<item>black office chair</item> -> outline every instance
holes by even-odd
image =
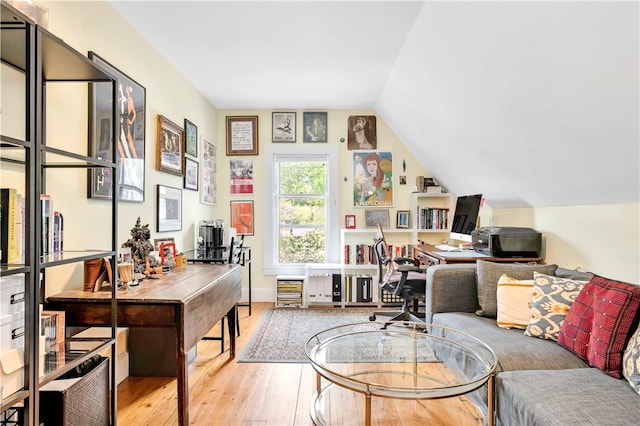
[[[378,315],[383,316],[393,316],[388,321],[401,321],[424,322],[424,313],[417,312],[417,301],[425,296],[426,278],[426,272],[415,265],[414,259],[407,257],[400,257],[392,258],[381,227],[378,225],[380,233],[374,244],[374,249],[378,262],[378,269],[379,285],[381,289],[391,294],[402,298],[402,311],[376,311],[369,317],[369,321],[375,321]],[[383,328],[387,326],[389,322],[386,322]],[[412,312],[411,308],[412,304],[414,308]]]
[[[244,239],[244,234],[238,238],[232,237],[228,249],[229,254],[228,261],[229,264],[240,264],[242,259],[242,255]],[[201,340],[219,340],[221,343],[221,352],[224,352],[224,331],[225,317],[223,316],[221,320],[221,334],[218,336],[204,336]],[[237,336],[240,336],[240,331],[238,310],[236,305],[236,315],[235,319]],[[233,333],[233,330],[229,329],[229,333]]]

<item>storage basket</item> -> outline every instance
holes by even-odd
[[[84,426],[110,426],[109,367],[109,358],[103,358],[101,362],[83,376],[76,379],[67,379],[55,381],[48,384],[40,391],[40,420],[44,426],[71,425]]]

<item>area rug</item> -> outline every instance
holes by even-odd
[[[368,321],[368,317],[376,308],[367,309],[363,308],[331,308],[327,309],[315,308],[306,309],[302,308],[274,308],[266,310],[263,314],[260,323],[239,359],[238,362],[253,362],[304,363],[308,362],[304,349],[304,345],[309,338],[322,331],[335,326]]]

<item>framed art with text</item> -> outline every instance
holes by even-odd
[[[353,151],[353,207],[375,207],[379,208],[392,207],[394,198],[393,171],[393,160],[392,153],[388,151]]]
[[[296,143],[296,112],[272,112],[272,142],[287,142]]]
[[[254,235],[254,218],[253,201],[230,201],[231,215],[231,226],[237,229],[237,235]]]
[[[157,133],[158,137],[157,144],[157,170],[173,174],[182,176],[183,172],[183,159],[184,155],[183,146],[183,129],[164,116],[158,114],[158,126]]]
[[[161,185],[157,185],[156,210],[157,228],[157,232],[180,231],[182,228],[182,189]]]
[[[116,161],[118,168],[118,201],[144,202],[145,174],[145,131],[146,89],[91,50],[87,55],[99,68],[116,78],[116,93],[113,92],[111,83],[91,83],[89,91],[89,156],[111,162],[112,158],[112,143],[116,143]],[[110,168],[91,168],[88,174],[88,198],[110,199],[113,194],[113,177]],[[117,115],[112,123],[112,106],[115,101]]]
[[[217,204],[217,147],[212,142],[205,138],[203,138],[203,149],[201,171],[201,179],[200,200],[202,204],[213,205]]]
[[[228,156],[249,155],[258,155],[258,116],[226,116],[226,128],[227,148],[226,153]]]

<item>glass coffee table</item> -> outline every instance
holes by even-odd
[[[344,422],[348,414],[329,412],[337,406],[336,400],[348,398],[343,395],[330,397],[338,385],[340,393],[346,390],[364,395],[364,413],[362,422],[368,426],[372,423],[372,397],[406,400],[422,400],[448,398],[467,394],[487,384],[487,411],[483,414],[487,424],[493,425],[494,377],[497,361],[495,354],[486,344],[465,333],[441,326],[417,323],[394,322],[383,328],[384,322],[364,322],[338,326],[323,331],[313,336],[306,342],[305,351],[316,373],[316,391],[312,398],[310,410],[311,418],[316,425]],[[402,421],[403,414],[412,415],[399,410],[397,420]],[[323,388],[322,377],[328,381]]]

